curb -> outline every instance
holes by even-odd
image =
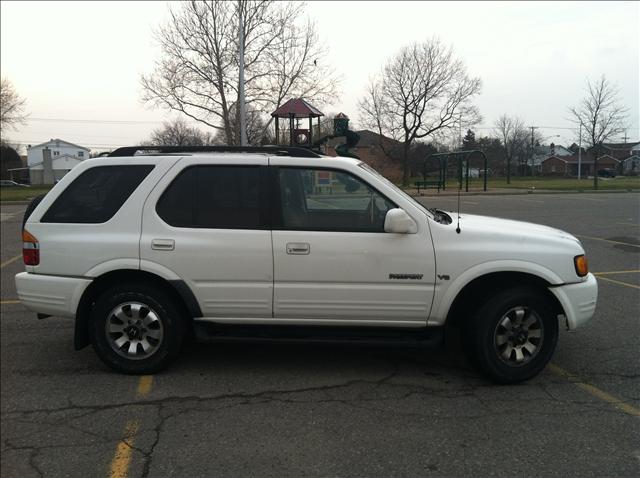
[[[470,192],[460,191],[460,196],[502,196],[525,195],[541,195],[564,194],[605,194],[614,193],[618,194],[627,193],[640,193],[640,190],[636,189],[626,189],[622,190],[619,189],[615,190],[531,190],[520,190],[504,192],[500,191],[468,191]],[[457,197],[458,193],[458,190],[447,191],[439,193],[424,194],[418,195],[405,190],[403,191],[413,197],[433,198],[450,196]]]

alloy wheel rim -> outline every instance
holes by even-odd
[[[544,335],[544,327],[541,318],[532,308],[524,306],[516,306],[507,311],[499,320],[494,332],[494,346],[496,354],[503,363],[513,367],[523,366],[531,361],[539,352],[542,346]]]
[[[150,307],[144,303],[132,301],[119,304],[109,314],[105,326],[105,333],[110,346],[117,354],[127,359],[136,360],[145,359],[156,353],[162,342],[164,333],[162,322],[156,312]]]

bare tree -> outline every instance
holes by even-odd
[[[367,127],[377,130],[379,134],[395,139],[403,144],[402,160],[403,164],[403,184],[407,186],[409,178],[409,153],[414,140],[428,137],[440,131],[451,129],[461,123],[471,126],[481,119],[476,107],[469,103],[480,92],[481,82],[479,78],[469,76],[462,61],[455,58],[451,47],[446,47],[437,37],[422,43],[415,43],[400,50],[394,57],[389,60],[378,77],[372,80],[364,97],[359,103],[361,120]]]
[[[527,147],[528,133],[527,129],[523,121],[517,117],[512,117],[504,114],[495,121],[495,133],[498,137],[504,151],[504,155],[506,162],[506,172],[507,184],[510,184],[511,180],[512,163],[514,158],[518,155],[522,156]]]
[[[4,131],[8,127],[14,129],[20,124],[24,124],[27,117],[25,110],[26,99],[20,97],[10,81],[6,78],[3,78],[0,83],[0,131]]]
[[[335,96],[338,79],[326,59],[327,51],[319,41],[314,24],[309,22],[301,25],[305,4],[262,0],[248,0],[240,2],[229,2],[221,0],[193,1],[183,4],[179,11],[170,10],[170,21],[160,28],[155,35],[163,53],[151,75],[142,75],[143,100],[156,106],[180,112],[189,117],[221,132],[227,144],[239,144],[237,97],[239,86],[238,43],[239,7],[244,19],[245,99],[248,108],[263,117],[280,106],[286,97],[304,97],[311,100],[322,101]],[[270,115],[262,126],[262,136],[266,133],[272,121]]]
[[[594,82],[587,80],[586,95],[578,106],[569,108],[575,124],[583,129],[594,157],[594,188],[598,190],[598,161],[603,143],[624,131],[628,109],[620,104],[618,98],[618,89],[607,80],[604,74],[600,79]]]
[[[215,135],[208,132],[204,132],[194,127],[190,126],[182,119],[176,119],[176,120],[164,122],[162,127],[153,131],[150,140],[145,143],[155,146],[202,146],[215,144]]]
[[[257,146],[264,143],[264,141],[270,139],[270,135],[266,128],[262,113],[250,107],[246,109],[245,122],[247,141],[248,145]],[[230,118],[230,125],[233,132],[237,135],[239,134],[238,121],[239,120],[238,115],[235,115]],[[236,144],[240,144],[239,136],[235,136],[236,140]],[[235,103],[233,103],[231,110],[235,111]]]

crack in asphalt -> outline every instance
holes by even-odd
[[[356,379],[323,385],[294,388],[278,388],[247,392],[224,393],[210,396],[193,395],[171,396],[155,399],[94,405],[75,404],[71,398],[67,398],[67,405],[55,408],[21,409],[1,412],[2,420],[42,424],[57,428],[64,427],[92,437],[99,443],[112,444],[121,438],[88,431],[86,427],[76,426],[73,422],[100,412],[139,407],[157,407],[157,417],[151,421],[154,427],[140,430],[139,434],[149,433],[154,437],[148,446],[125,443],[142,458],[142,478],[150,477],[155,451],[161,440],[167,421],[185,414],[197,412],[218,412],[231,408],[272,403],[303,404],[337,403],[347,407],[378,413],[387,413],[391,410],[378,405],[384,402],[399,402],[415,396],[427,396],[450,400],[473,399],[478,406],[465,407],[465,411],[444,415],[407,410],[403,407],[394,407],[393,413],[400,416],[441,420],[479,420],[493,416],[518,415],[521,411],[495,407],[498,402],[525,404],[547,401],[567,406],[578,405],[580,410],[553,409],[543,406],[541,410],[529,410],[533,414],[548,417],[597,413],[620,414],[608,405],[586,400],[565,400],[553,394],[549,387],[572,383],[560,380],[528,385],[530,389],[540,390],[544,397],[523,398],[522,394],[516,397],[503,399],[485,398],[479,392],[496,386],[479,382],[476,375],[456,375],[457,379],[463,381],[463,386],[453,388],[399,381],[400,363],[392,363],[393,370],[378,379]],[[2,451],[29,450],[29,464],[39,476],[44,476],[36,463],[42,450],[77,446],[69,445],[17,446],[5,439]],[[66,416],[56,420],[28,419],[32,416],[43,414],[49,416],[67,412],[73,413],[72,417]],[[364,386],[350,397],[336,396],[334,392]],[[434,372],[424,372],[424,364],[412,360],[412,365],[421,365],[421,375],[439,376]],[[322,397],[305,397],[304,394],[320,393]]]
[[[40,453],[41,450],[45,448],[58,448],[55,446],[42,446],[38,447],[34,446],[16,446],[12,445],[8,439],[4,439],[4,444],[9,446],[4,448],[3,447],[3,452],[10,451],[29,451],[28,463],[31,468],[36,472],[38,476],[43,477],[46,475],[44,473],[36,463],[36,459]]]

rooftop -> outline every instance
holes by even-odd
[[[296,118],[304,118],[325,116],[324,114],[316,108],[311,105],[302,98],[294,98],[289,100],[274,111],[271,115],[272,117],[287,118],[291,117],[291,115]]]

